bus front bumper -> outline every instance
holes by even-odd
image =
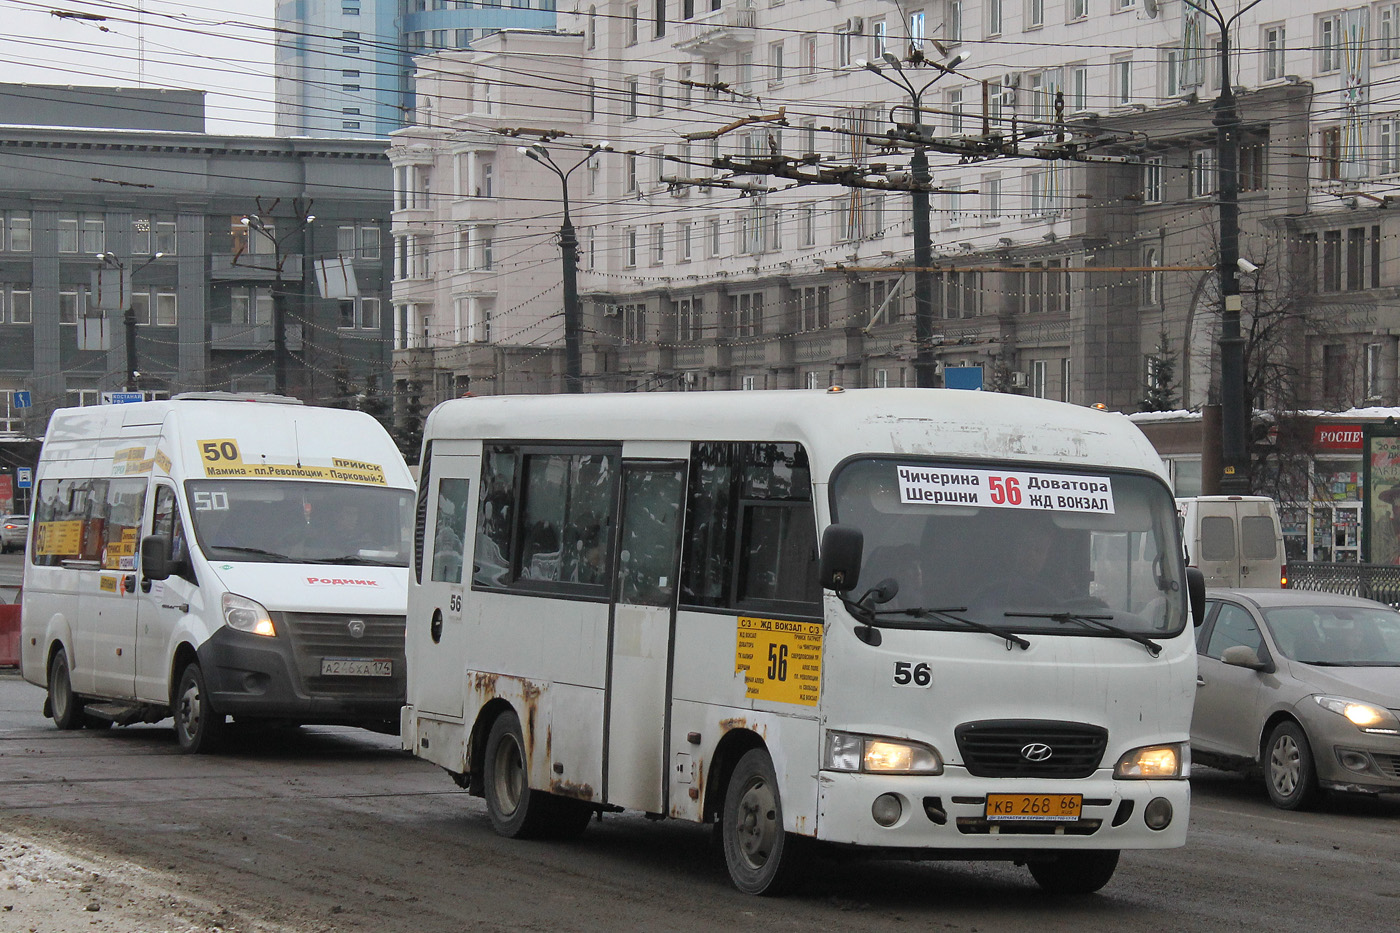
[[[817,837],[830,842],[902,849],[985,850],[989,858],[999,851],[1057,849],[1112,850],[1178,847],[1184,845],[1189,815],[1190,788],[1187,780],[1114,780],[1108,770],[1080,780],[994,779],[973,777],[958,769],[936,776],[863,774],[821,771]],[[1049,819],[1032,811],[1029,818],[989,818],[988,795],[1010,795],[999,800],[1038,809],[1039,798],[1079,798],[1078,816]]]

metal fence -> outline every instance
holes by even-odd
[[[1290,589],[1333,592],[1373,599],[1394,606],[1400,606],[1400,566],[1368,564],[1349,562],[1290,562],[1287,566]]]

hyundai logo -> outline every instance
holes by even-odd
[[[1051,758],[1053,754],[1053,749],[1049,745],[1042,743],[1031,743],[1022,747],[1020,751],[1021,756],[1028,761],[1035,762],[1042,762]]]
[[[366,629],[365,622],[359,619],[354,619],[349,621],[348,626],[348,630],[351,637],[355,639],[359,639],[363,637]]]

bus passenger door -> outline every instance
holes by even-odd
[[[429,508],[422,560],[419,598],[410,600],[413,613],[407,618],[406,659],[413,674],[408,701],[421,711],[459,719],[464,713],[464,674],[467,664],[469,619],[479,612],[467,597],[473,574],[473,540],[479,491],[475,482],[480,470],[480,457],[447,455],[434,451],[425,480],[437,495],[428,495]]]
[[[668,705],[676,589],[686,462],[623,462],[622,501],[613,595],[606,712],[605,802],[654,813],[665,812]]]

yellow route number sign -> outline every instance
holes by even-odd
[[[744,671],[747,698],[812,706],[817,705],[820,693],[823,626],[817,623],[747,617],[739,617],[738,622],[735,665],[737,671]]]

